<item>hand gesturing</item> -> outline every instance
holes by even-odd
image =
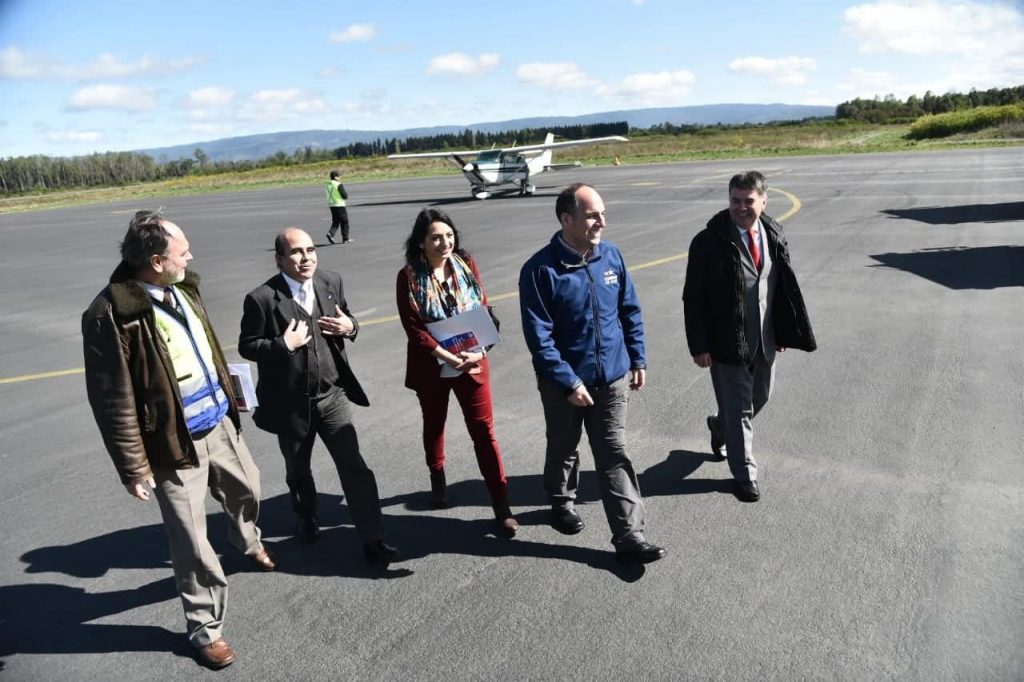
[[[283,340],[289,351],[293,351],[307,344],[312,338],[308,331],[308,324],[301,320],[291,319],[286,330],[283,335]]]

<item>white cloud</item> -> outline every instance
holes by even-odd
[[[861,53],[916,59],[919,69],[901,71],[915,74],[910,78],[897,78],[890,73],[853,69],[840,86],[842,91],[861,97],[892,94],[902,98],[930,90],[935,93],[1012,86],[1024,80],[1024,14],[1021,3],[926,0],[900,2],[893,0],[855,6],[845,12],[845,31],[860,41]]]
[[[339,77],[348,73],[347,69],[332,67],[326,67],[319,72],[319,77],[326,79],[331,79]]]
[[[516,77],[521,81],[550,89],[577,89],[597,87],[601,83],[591,78],[576,63],[565,62],[563,63],[528,63],[517,67]]]
[[[135,111],[145,111],[155,108],[158,103],[156,93],[150,88],[143,88],[118,85],[101,84],[82,88],[73,93],[67,106],[73,110],[108,109]]]
[[[492,70],[500,64],[500,56],[494,53],[480,54],[476,58],[461,52],[453,52],[435,57],[430,62],[427,69],[427,74],[433,75],[438,74],[448,74],[462,76],[476,76]]]
[[[695,73],[685,70],[632,74],[617,84],[599,85],[594,93],[599,96],[608,97],[641,106],[666,106],[679,105],[692,88],[696,80]]]
[[[329,40],[334,43],[363,42],[369,41],[376,36],[376,30],[374,24],[352,24],[343,30],[332,32],[329,36]]]
[[[57,143],[66,142],[74,143],[91,142],[99,141],[103,137],[102,133],[95,131],[87,131],[68,130],[64,131],[59,131],[51,133],[48,137],[49,141]]]
[[[192,109],[199,109],[209,107],[225,106],[231,103],[236,96],[236,92],[230,89],[214,86],[208,86],[193,91],[188,94],[186,98],[186,107]]]
[[[257,91],[250,95],[239,111],[239,118],[243,120],[270,122],[290,120],[327,113],[331,110],[329,105],[321,96],[296,88],[291,89]]]
[[[781,84],[788,85],[804,85],[807,81],[807,72],[816,69],[817,63],[813,58],[794,56],[782,58],[769,58],[757,56],[752,56],[734,59],[729,65],[729,69],[735,72],[753,74],[767,77]]]
[[[14,46],[10,46],[0,50],[0,77],[11,79],[30,79],[44,77],[45,73],[51,70],[54,66],[52,60],[27,53]]]
[[[979,56],[987,52],[995,51],[1004,54],[1019,54],[1024,46],[1024,22],[1020,11],[1007,4],[968,2],[943,2],[930,0],[922,2],[879,2],[851,7],[844,12],[846,31],[861,41],[860,51],[867,54],[898,53],[918,56],[943,55]]]
[[[142,76],[165,75],[189,69],[204,61],[197,57],[188,57],[176,60],[168,60],[147,56],[143,56],[134,62],[125,62],[113,54],[102,54],[91,62],[83,64],[70,64],[45,55],[27,52],[15,46],[9,46],[0,51],[0,78],[19,79],[58,79],[76,81]]]
[[[678,104],[688,94],[696,80],[695,75],[689,70],[666,71],[631,74],[617,83],[604,83],[586,74],[575,62],[559,63],[531,63],[521,65],[516,71],[517,78],[521,81],[552,90],[590,90],[597,97],[622,101],[639,106],[668,106]]]

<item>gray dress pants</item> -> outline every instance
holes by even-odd
[[[229,520],[229,542],[247,556],[254,557],[262,550],[260,531],[256,524],[259,510],[260,490],[259,472],[244,441],[229,418],[225,417],[212,431],[194,442],[199,461],[198,468],[154,471],[155,491],[168,537],[176,584],[183,604],[189,639],[194,646],[201,647],[221,638],[227,599],[227,581],[216,553],[208,541],[205,502],[207,489],[221,505]]]
[[[645,510],[636,474],[625,449],[625,423],[627,412],[629,379],[628,375],[605,387],[588,389],[594,401],[594,406],[578,407],[568,401],[561,387],[541,379],[537,379],[545,417],[547,445],[545,458],[544,485],[553,506],[572,508],[579,480],[579,455],[578,446],[584,425],[595,461],[595,467],[604,510],[612,533],[612,543],[617,547],[644,541]]]
[[[729,467],[734,479],[741,482],[757,481],[757,465],[753,455],[753,437],[752,420],[768,402],[774,385],[774,363],[769,363],[761,352],[756,352],[752,365],[713,363],[710,369],[718,410],[718,415],[711,420],[716,437],[725,441]]]
[[[302,502],[315,513],[316,507],[316,491],[311,469],[311,456],[317,434],[321,438],[335,464],[353,523],[363,543],[370,543],[384,539],[384,532],[378,487],[374,472],[369,468],[361,454],[356,430],[352,421],[352,407],[343,390],[336,389],[312,401],[310,428],[303,438],[279,435],[278,440],[286,465],[286,476],[289,488],[311,491],[313,499]]]

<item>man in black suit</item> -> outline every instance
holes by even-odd
[[[318,540],[317,493],[310,466],[313,444],[318,433],[334,460],[354,524],[362,540],[368,561],[385,564],[398,558],[398,550],[385,543],[379,495],[374,473],[363,460],[351,416],[351,404],[366,406],[370,403],[349,365],[344,347],[345,339],[354,340],[360,327],[349,313],[340,273],[317,271],[317,250],[307,232],[290,226],[275,239],[275,257],[280,272],[246,295],[239,339],[239,354],[257,363],[259,375],[257,393],[259,404],[253,415],[256,426],[277,435],[286,466],[286,479],[295,513],[300,517],[297,535],[301,541],[312,542]]]

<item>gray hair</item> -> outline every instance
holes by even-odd
[[[123,240],[120,244],[120,250],[122,261],[132,267],[137,269],[148,265],[152,256],[166,254],[169,242],[170,234],[163,225],[164,219],[161,210],[138,210],[130,222],[128,230]]]

